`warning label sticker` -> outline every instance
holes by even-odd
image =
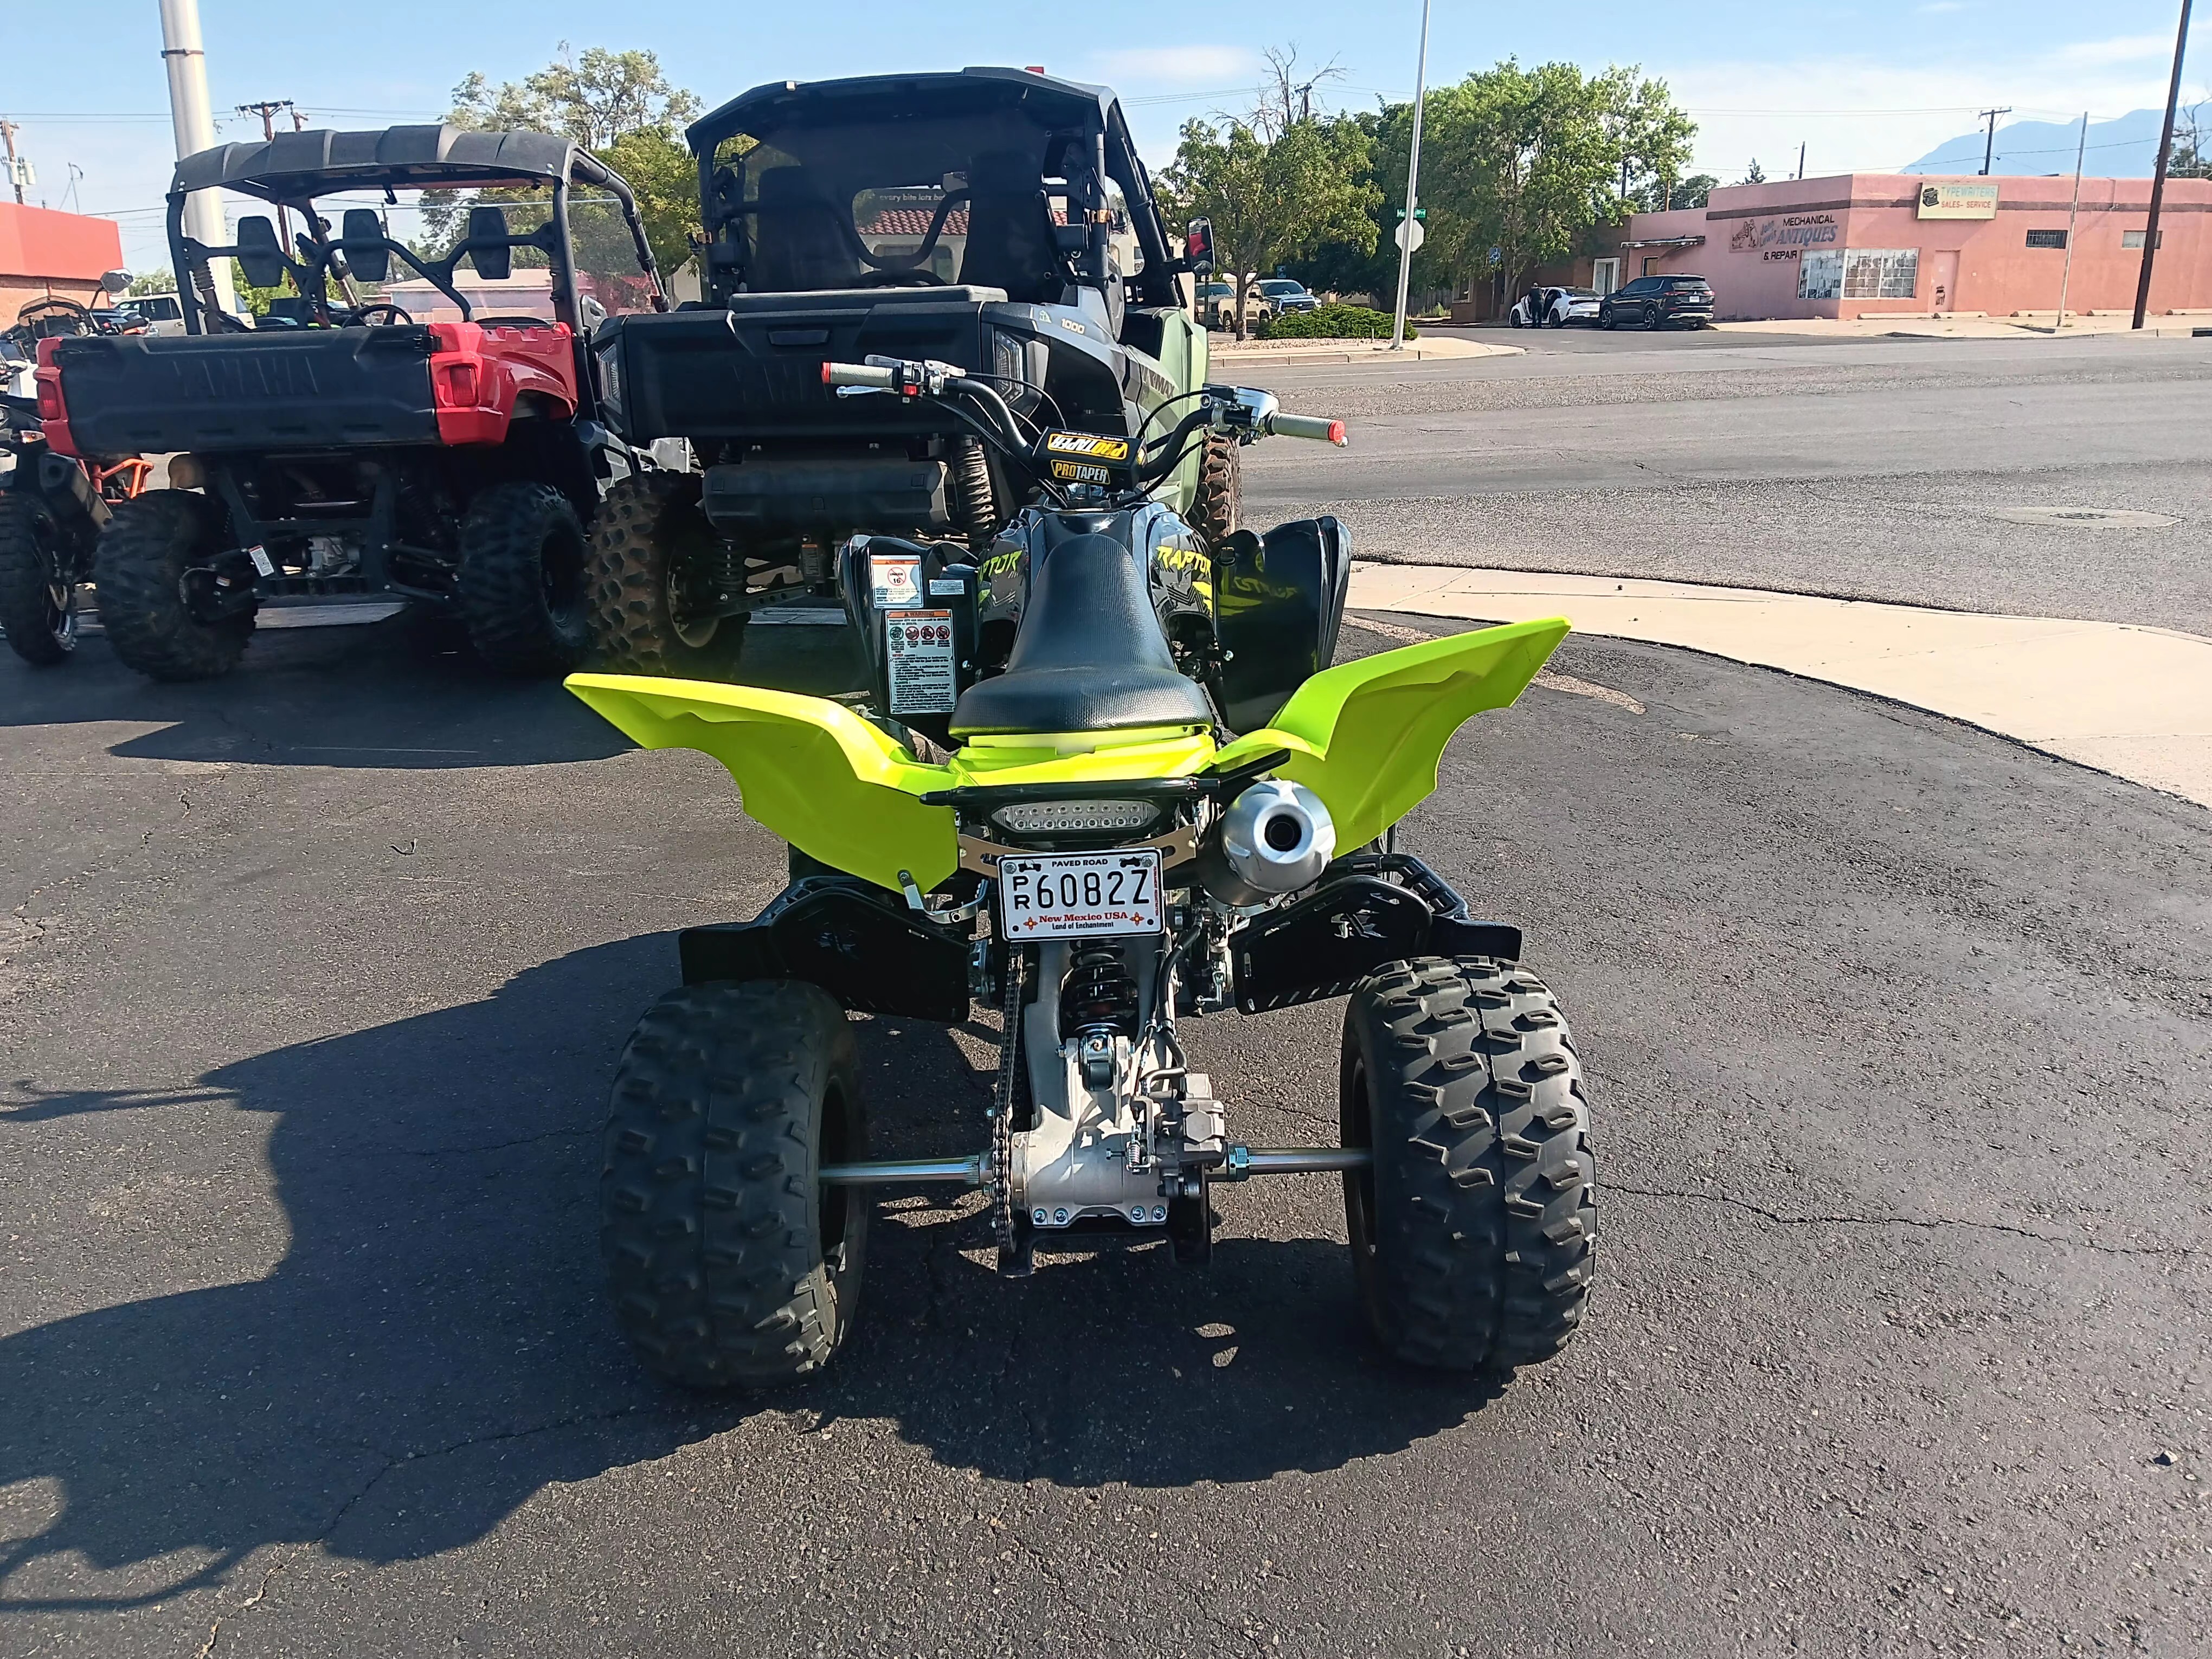
[[[921,560],[917,556],[872,554],[868,556],[872,603],[878,611],[914,605],[920,598]]]
[[[956,699],[951,613],[949,610],[895,610],[885,612],[884,620],[890,714],[895,715],[951,714]]]

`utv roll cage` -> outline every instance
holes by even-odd
[[[611,193],[621,208],[657,311],[669,307],[630,188],[621,178],[568,138],[531,131],[483,132],[439,125],[402,126],[372,131],[304,131],[203,150],[178,161],[167,201],[167,228],[185,331],[194,335],[246,328],[216,305],[209,261],[233,257],[253,287],[276,287],[289,274],[299,292],[302,324],[332,324],[331,281],[337,280],[349,314],[362,312],[352,279],[382,282],[395,257],[453,301],[466,321],[474,309],[453,279],[465,258],[482,277],[495,281],[510,274],[514,247],[533,247],[548,255],[555,318],[585,337],[570,234],[569,190],[575,183]],[[484,204],[470,208],[465,236],[442,258],[427,258],[388,234],[375,208],[348,208],[336,238],[313,205],[318,198],[342,192],[381,189],[392,204],[398,189],[446,191],[550,185],[551,215],[536,231],[510,234],[502,207]],[[267,216],[242,216],[230,246],[204,245],[184,230],[184,204],[192,192],[217,188],[240,192],[297,213],[305,227],[287,250]]]
[[[1105,185],[1116,185],[1143,258],[1141,272],[1123,274],[1133,304],[1171,307],[1178,303],[1174,278],[1190,267],[1172,252],[1156,210],[1152,187],[1112,90],[1008,68],[982,67],[952,72],[869,76],[809,83],[778,82],[746,92],[692,124],[685,138],[698,163],[706,244],[707,305],[721,305],[739,291],[793,291],[748,268],[748,240],[757,250],[770,222],[836,248],[872,278],[921,270],[955,205],[965,204],[977,234],[987,219],[1042,250],[1052,276],[1079,285],[1107,288],[1115,217]],[[899,257],[870,252],[848,218],[816,195],[779,196],[766,181],[796,167],[747,178],[746,155],[724,155],[723,147],[741,136],[759,147],[782,133],[861,127],[923,131],[954,122],[973,122],[1009,139],[988,177],[981,162],[964,186],[948,188],[926,228],[921,251]],[[1064,179],[1068,210],[1056,219],[1045,202],[1048,179]],[[1021,283],[986,281],[1018,301],[1059,299],[1059,292],[1023,292]],[[961,284],[977,287],[979,277],[963,269]],[[993,248],[984,256],[1003,264],[1004,249]]]

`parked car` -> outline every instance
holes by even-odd
[[[1266,307],[1263,314],[1271,318],[1291,313],[1318,310],[1321,303],[1303,284],[1292,279],[1277,278],[1261,281],[1255,285]]]
[[[156,335],[179,335],[185,332],[180,303],[174,292],[131,296],[118,301],[118,309],[135,313],[147,324],[147,331]]]
[[[1508,316],[1512,327],[1538,326],[1564,327],[1570,323],[1595,324],[1600,319],[1601,299],[1592,289],[1549,287],[1536,290],[1536,312],[1532,317],[1529,295],[1524,295],[1517,301]]]
[[[1228,329],[1233,326],[1232,314],[1236,307],[1234,284],[1224,280],[1202,283],[1197,293],[1198,316],[1202,326],[1211,329]],[[1267,300],[1261,295],[1257,283],[1247,285],[1243,307],[1244,322],[1247,331],[1271,314]]]
[[[1638,277],[1600,301],[1598,324],[1608,331],[1626,322],[1656,330],[1674,323],[1692,326],[1710,326],[1713,321],[1714,295],[1707,278],[1695,275],[1668,275]]]

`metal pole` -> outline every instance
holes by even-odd
[[[169,86],[176,151],[179,158],[214,147],[216,137],[206,81],[204,49],[197,0],[158,0],[163,39],[163,55]],[[221,246],[228,243],[220,192],[212,190],[194,192],[185,204],[185,226],[191,237],[206,246]],[[210,274],[224,309],[236,309],[228,261],[211,258]],[[185,273],[178,272],[180,287],[185,283]]]
[[[2139,283],[2131,328],[2139,331],[2144,325],[2160,230],[2163,191],[2168,171],[2189,26],[2191,0],[2182,0],[2172,71],[2157,163],[2153,181]]]
[[[1418,203],[1418,174],[1425,109],[1425,59],[1430,23],[1431,0],[1423,0],[1421,28],[1417,64],[1417,82],[1405,204],[1404,234],[1390,351],[1402,351],[1407,308],[1413,227],[1419,222],[1414,216]]]
[[[0,141],[3,141],[9,180],[12,185],[15,201],[18,205],[25,204],[24,191],[20,174],[14,137],[20,129],[14,124],[0,118]]]
[[[2081,180],[2088,112],[2084,111],[2077,150],[2077,161],[2067,233],[2065,258],[2062,271],[2062,283],[2057,313],[2053,330],[2054,334],[2063,329],[2064,321]]]

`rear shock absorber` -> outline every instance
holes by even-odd
[[[1061,994],[1060,1030],[1079,1037],[1085,1082],[1097,1088],[1112,1082],[1114,1073],[1114,1039],[1117,1036],[1135,1040],[1138,1023],[1137,988],[1115,946],[1097,945],[1077,948]]]
[[[950,472],[959,517],[972,551],[988,551],[992,545],[999,523],[988,458],[980,440],[964,434],[953,441]]]

